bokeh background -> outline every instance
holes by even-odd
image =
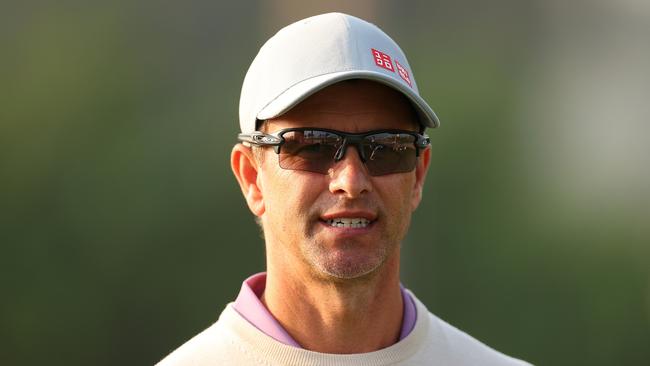
[[[243,76],[261,44],[284,25],[304,17],[328,11],[344,11],[378,24],[402,46],[408,56],[421,92],[441,117],[442,127],[432,131],[433,161],[423,200],[403,248],[403,281],[439,316],[505,353],[542,365],[646,365],[650,363],[650,46],[650,1],[575,0],[331,1],[316,3],[301,1],[64,1],[3,3],[0,12],[0,311],[0,365],[151,365],[214,321],[225,304],[235,298],[244,277],[264,269],[263,242],[229,169],[229,153],[238,129],[238,99]]]

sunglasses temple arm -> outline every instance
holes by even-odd
[[[255,132],[250,134],[242,133],[238,135],[238,140],[246,144],[251,144],[265,146],[279,146],[283,141],[281,138],[271,135],[259,132]]]
[[[238,134],[238,141],[243,143],[244,145],[249,146],[256,143],[250,134]]]

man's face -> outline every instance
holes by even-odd
[[[278,156],[270,149],[266,148],[258,172],[257,181],[263,202],[261,216],[267,243],[269,253],[284,266],[297,266],[323,278],[349,279],[362,277],[378,271],[391,257],[399,261],[399,246],[408,229],[412,212],[419,203],[430,151],[421,152],[417,168],[413,172],[374,176],[369,175],[355,147],[348,147],[344,158],[334,164],[327,174],[282,169],[278,164]],[[378,83],[355,80],[335,84],[313,95],[282,116],[265,122],[265,131],[271,133],[283,128],[298,127],[309,127],[333,129],[353,133],[381,129],[397,129],[417,131],[417,121],[411,106],[401,94]],[[342,219],[361,219],[362,224],[355,227],[336,227],[331,222]]]

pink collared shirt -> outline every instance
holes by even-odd
[[[245,280],[242,285],[240,292],[234,303],[234,309],[247,320],[261,331],[267,335],[282,343],[300,348],[302,348],[288,333],[273,316],[261,301],[260,298],[264,291],[266,283],[266,273],[262,272],[254,275]],[[404,306],[403,313],[402,326],[399,340],[404,339],[413,329],[417,318],[417,314],[415,304],[411,296],[400,286]]]

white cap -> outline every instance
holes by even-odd
[[[314,93],[339,81],[350,79],[366,79],[382,83],[404,94],[412,103],[418,114],[421,125],[436,128],[439,124],[438,117],[419,94],[414,76],[405,55],[397,44],[386,34],[376,26],[361,19],[343,13],[328,13],[307,18],[287,26],[281,30],[264,44],[253,61],[245,77],[241,93],[239,110],[241,133],[249,133],[255,131],[257,121],[278,117]]]

